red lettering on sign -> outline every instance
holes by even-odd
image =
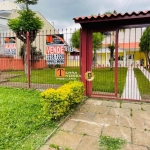
[[[46,54],[64,54],[64,46],[47,46],[46,49]]]

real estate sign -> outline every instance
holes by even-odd
[[[5,37],[4,42],[5,42],[4,47],[4,54],[8,56],[9,54],[9,56],[13,56],[16,55],[16,38],[14,37]]]
[[[47,35],[46,38],[46,60],[48,65],[55,64],[64,64],[65,54],[65,49],[64,47],[65,43],[63,38],[63,34],[57,34],[55,35]]]

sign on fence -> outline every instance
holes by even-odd
[[[46,38],[46,60],[48,65],[55,64],[64,64],[65,55],[64,48],[64,43],[63,34],[57,34],[55,35],[47,35]]]
[[[13,56],[16,55],[16,38],[14,37],[5,37],[4,42],[5,42],[4,47],[4,54],[8,56],[9,54],[9,56]]]

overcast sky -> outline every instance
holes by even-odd
[[[79,24],[75,24],[73,18],[81,16],[86,16],[102,14],[106,12],[107,11],[111,11],[116,10],[118,14],[119,13],[123,13],[128,12],[130,13],[134,11],[136,12],[150,10],[150,0],[39,0],[38,4],[33,6],[30,6],[31,9],[35,11],[39,11],[56,29],[62,29],[80,27],[80,25]],[[0,1],[4,1],[2,0],[0,0]]]
[[[81,16],[89,16],[93,14],[94,15],[98,15],[98,13],[102,14],[106,12],[107,11],[111,11],[115,10],[119,13],[123,13],[128,12],[130,13],[134,11],[136,12],[150,10],[150,0],[39,0],[38,4],[30,7],[32,10],[39,11],[52,25],[54,22],[54,27],[57,29],[63,29],[72,27],[79,26],[79,24],[75,24],[73,18]]]

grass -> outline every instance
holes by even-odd
[[[31,83],[35,83],[50,84],[64,84],[68,82],[69,80],[69,78],[65,79],[66,80],[61,80],[61,78],[57,79],[55,76],[55,69],[42,69],[40,70],[32,70],[31,73]],[[24,73],[24,71],[10,71],[12,72],[8,72],[6,73],[19,74],[21,75],[18,77],[9,79],[9,81],[14,82],[23,82],[27,83],[27,77]],[[77,72],[79,75],[79,68],[65,68],[65,71],[68,72]],[[77,77],[77,80],[79,80],[79,77]]]
[[[115,90],[114,83],[114,71],[111,71],[110,68],[101,68],[103,69],[99,68],[101,69],[93,69],[94,74],[95,76],[93,82],[93,91],[98,91],[107,92],[114,93],[114,88]],[[118,68],[118,93],[121,95],[123,92],[124,87],[126,79],[127,69],[128,68]]]
[[[42,113],[39,94],[41,93],[37,92],[39,91],[22,89],[8,88],[0,87],[0,140],[0,149],[13,150],[22,150],[20,149],[29,150],[35,150],[37,146],[38,146],[43,143],[45,139],[57,126],[57,124],[51,121],[51,122],[46,121],[43,117],[41,117]]]
[[[73,150],[69,148],[63,148],[63,149],[58,145],[54,144],[50,144],[49,147],[50,147],[57,150]]]
[[[69,78],[66,80],[57,79],[55,76],[55,69],[43,69],[39,70],[32,70],[31,73],[31,83],[35,83],[50,84],[64,84],[68,82],[69,80]],[[10,78],[9,81],[14,82],[22,82],[27,83],[27,77],[24,72],[25,71],[12,71],[8,73],[15,74],[20,74],[20,76],[15,78]],[[77,72],[79,75],[79,68],[75,67],[77,68],[65,68],[65,71],[68,72]],[[79,80],[79,77],[76,79]]]
[[[114,71],[110,71],[110,68],[99,68],[97,69],[93,69],[94,75],[94,79],[92,83],[93,83],[92,87],[93,91],[97,91],[114,93]],[[55,76],[55,69],[44,69],[42,70],[32,70],[31,77],[31,82],[34,83],[51,84],[64,84],[68,82],[69,81],[68,77],[67,80],[57,79]],[[125,83],[126,78],[127,68],[118,68],[118,93],[120,93],[120,96],[123,91],[123,90]],[[21,76],[14,78],[8,79],[12,82],[27,82],[27,78],[23,71],[12,71],[8,73],[16,74],[20,74]],[[79,75],[79,68],[75,67],[77,68],[65,68],[66,70],[66,72],[77,72]],[[79,80],[79,77],[75,79],[78,80]]]
[[[136,77],[139,90],[141,95],[143,99],[149,99],[150,91],[150,82],[145,76],[139,68],[134,68],[134,73]]]
[[[113,138],[109,136],[100,136],[100,150],[120,150],[126,143],[126,141],[119,138]]]

